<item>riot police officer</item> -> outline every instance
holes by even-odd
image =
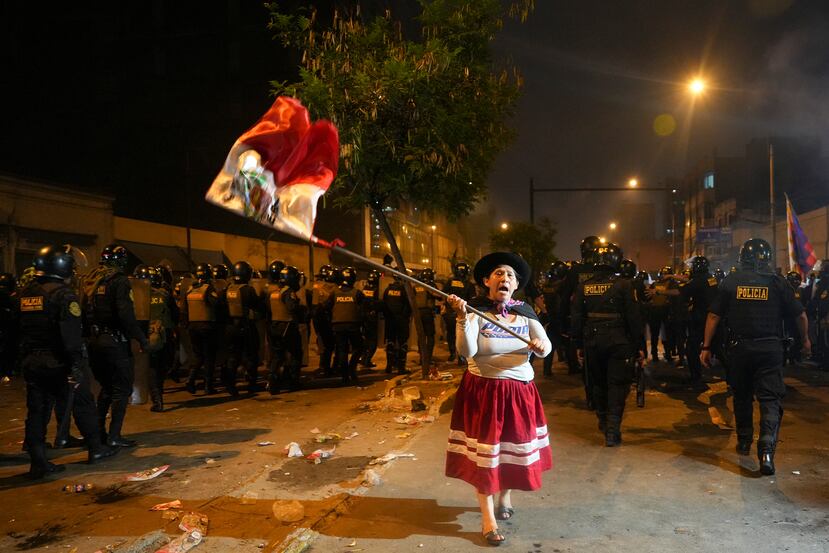
[[[26,382],[27,406],[25,441],[31,460],[29,476],[35,480],[50,473],[62,471],[65,467],[52,464],[46,459],[45,446],[46,428],[54,405],[60,396],[72,395],[67,400],[71,405],[72,414],[86,441],[89,463],[115,454],[116,450],[102,445],[95,413],[95,401],[90,389],[90,382],[85,369],[87,362],[82,336],[81,310],[77,296],[68,283],[74,274],[75,260],[63,246],[46,246],[39,251],[35,259],[35,279],[19,292],[18,302],[23,374]]]
[[[130,447],[137,445],[134,440],[125,439],[122,435],[122,428],[134,383],[134,361],[129,340],[136,339],[144,351],[148,346],[147,339],[136,321],[131,284],[124,271],[128,261],[127,249],[117,244],[110,244],[104,248],[101,254],[99,269],[90,274],[84,287],[89,293],[87,312],[90,319],[90,361],[93,374],[102,387],[97,402],[99,422],[102,437],[106,435],[106,443],[111,446]],[[111,407],[110,431],[106,432],[106,417]]]
[[[17,356],[17,313],[15,308],[16,282],[14,275],[7,273],[0,273],[0,377],[11,376],[15,373],[15,363]]]
[[[377,366],[371,361],[376,351],[378,335],[379,316],[383,309],[382,303],[379,292],[379,285],[381,274],[379,271],[372,269],[369,273],[365,284],[362,290],[364,298],[363,305],[363,313],[362,318],[363,322],[364,352],[361,359],[361,364],[368,369]]]
[[[619,278],[614,273],[618,272],[622,258],[622,250],[613,243],[596,248],[594,255],[594,274],[577,288],[573,303],[572,320],[572,331],[580,356],[584,357],[593,390],[593,399],[600,431],[604,433],[606,446],[611,447],[621,445],[621,424],[627,395],[629,391],[633,372],[631,360],[637,356],[637,349],[641,342],[642,326],[639,308],[634,299],[632,283],[629,279]],[[641,362],[645,352],[638,352],[637,362]]]
[[[465,262],[457,262],[453,268],[453,276],[445,281],[442,291],[450,295],[455,295],[467,302],[475,296],[475,286],[469,279],[470,269],[469,264]],[[449,354],[448,361],[453,361],[456,357],[456,319],[455,312],[449,304],[444,302],[442,313],[443,320]],[[458,355],[458,364],[462,364],[463,360]],[[396,301],[392,302],[396,305]],[[408,330],[406,334],[408,337]]]
[[[336,288],[334,268],[330,265],[326,264],[321,266],[316,279],[312,286],[310,302],[312,319],[317,338],[317,344],[320,360],[320,369],[324,376],[332,376],[331,361],[335,346],[335,341],[331,321],[331,312],[325,308],[326,302]]]
[[[221,280],[228,280],[230,276],[230,272],[228,267],[224,264],[217,264],[211,266],[212,277],[214,281]]]
[[[193,352],[186,389],[191,394],[196,394],[196,383],[200,370],[204,371],[204,386],[206,394],[216,394],[214,378],[218,342],[222,333],[222,329],[217,322],[217,314],[220,304],[220,299],[215,289],[212,285],[212,267],[205,262],[197,266],[195,273],[195,279],[190,288],[184,293],[185,299],[184,305],[187,311],[188,329]],[[222,374],[226,379],[224,383],[230,395],[238,395],[234,381],[227,379],[228,374]]]
[[[362,291],[353,288],[357,278],[356,268],[350,267],[344,267],[339,271],[340,285],[331,295],[326,302],[326,309],[331,312],[332,329],[334,333],[337,353],[335,358],[337,362],[343,385],[347,385],[350,381],[356,384],[357,380],[357,366],[364,351],[364,346],[362,334],[362,305],[364,298]],[[352,356],[349,359],[349,350]]]
[[[786,346],[784,349],[784,364],[793,364],[801,361],[802,357],[801,337],[797,328],[796,320],[791,318],[787,318],[783,320],[784,330],[784,335],[786,339]],[[808,289],[802,288],[802,276],[796,271],[790,271],[786,276],[787,281],[793,289],[795,298],[805,309],[808,305]]]
[[[411,308],[406,296],[404,285],[401,278],[395,277],[383,292],[383,303],[385,322],[386,362],[385,373],[391,373],[395,368],[400,375],[407,372],[406,365],[411,315]]]
[[[172,365],[174,353],[173,334],[178,322],[178,308],[175,301],[164,285],[163,277],[156,267],[149,267],[139,276],[150,280],[150,317],[148,341],[150,345],[148,362],[151,372],[149,380],[149,388],[152,405],[150,410],[154,412],[163,412],[163,386],[168,371]]]
[[[713,276],[716,279],[718,284],[724,279],[726,275],[723,269],[719,267],[714,270]]]
[[[672,279],[673,273],[673,268],[669,266],[664,266],[657,275],[657,280],[649,287],[648,323],[651,345],[651,356],[654,362],[658,360],[658,344],[661,331],[664,325],[664,337],[663,342],[664,358],[667,363],[673,363],[671,353],[675,348],[673,339],[674,335],[671,318],[671,305],[668,290],[675,290],[679,285]]]
[[[233,283],[228,286],[221,295],[226,302],[229,316],[229,323],[226,334],[228,350],[228,359],[224,380],[228,382],[235,379],[236,370],[240,364],[244,367],[248,386],[248,393],[255,393],[258,389],[257,380],[258,376],[257,372],[259,363],[259,337],[255,323],[255,319],[262,314],[263,308],[261,300],[255,289],[249,284],[253,271],[249,263],[245,261],[238,261],[233,268]]]
[[[436,295],[421,284],[414,284],[413,289],[415,296],[415,304],[424,329],[425,349],[421,353],[421,365],[426,367],[429,371],[434,373],[437,370],[432,361],[435,343],[435,327]],[[426,284],[433,287],[435,286],[435,274],[432,269],[427,268],[420,273],[420,280]]]
[[[772,251],[768,243],[761,239],[750,239],[742,246],[739,257],[740,269],[723,280],[709,309],[700,359],[704,366],[709,366],[713,336],[721,318],[727,318],[733,345],[729,357],[738,443],[737,452],[742,455],[749,455],[753,437],[753,401],[755,394],[760,405],[761,421],[757,448],[761,474],[770,475],[775,473],[774,457],[783,411],[782,402],[785,392],[782,371],[783,352],[780,321],[787,317],[796,318],[799,331],[804,338],[803,349],[808,348],[807,319],[802,307],[794,297],[793,291],[783,277],[774,274],[770,266]]]
[[[813,285],[810,299],[808,303],[808,310],[809,316],[814,322],[816,327],[813,333],[816,337],[815,360],[819,362],[823,368],[829,367],[829,258],[821,261],[816,283]]]
[[[563,326],[561,318],[561,313],[565,282],[570,269],[563,261],[554,261],[545,274],[544,282],[541,288],[541,296],[543,300],[541,313],[542,313],[541,321],[553,346],[553,351],[543,359],[543,375],[552,377],[553,353],[557,352],[560,361],[566,359],[566,355],[561,354],[565,351],[562,333]]]
[[[602,245],[600,239],[596,236],[591,235],[584,238],[580,244],[581,261],[572,263],[563,287],[560,319],[562,323],[562,330],[567,343],[568,357],[568,374],[582,373],[585,383],[588,406],[593,406],[591,397],[592,391],[591,387],[587,385],[587,374],[580,365],[576,351],[575,343],[570,341],[571,329],[571,304],[578,286],[593,276],[593,263],[595,250]]]
[[[273,262],[269,268],[269,278],[271,285],[268,290],[268,301],[266,305],[266,311],[268,323],[268,341],[271,355],[269,367],[268,390],[271,395],[278,394],[283,381],[291,392],[300,388],[300,372],[303,354],[299,325],[305,318],[305,311],[297,294],[302,285],[302,275],[296,267]]]

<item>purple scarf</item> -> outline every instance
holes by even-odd
[[[509,312],[509,308],[513,306],[523,304],[523,302],[516,300],[511,299],[506,302],[497,302],[493,300],[490,300],[497,313],[501,314],[504,318],[508,317]]]

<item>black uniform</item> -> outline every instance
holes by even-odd
[[[782,276],[770,274],[762,274],[751,271],[739,270],[728,275],[720,284],[715,298],[710,307],[710,312],[720,317],[727,317],[732,346],[729,355],[731,382],[734,394],[734,406],[738,440],[750,444],[753,437],[753,401],[755,394],[760,405],[761,420],[758,452],[774,451],[783,412],[782,402],[785,392],[782,372],[783,350],[781,339],[781,321],[786,317],[798,317],[803,311],[790,286]]]
[[[107,436],[108,445],[135,445],[121,436],[123,422],[133,389],[134,375],[134,361],[129,339],[136,339],[144,350],[148,347],[148,342],[135,317],[131,285],[128,278],[122,273],[113,269],[98,281],[96,288],[91,294],[88,307],[91,320],[89,348],[92,371],[101,388],[97,402],[99,422],[102,436]],[[110,431],[106,431],[106,417],[111,407]]]
[[[406,365],[410,327],[411,308],[407,299],[403,283],[399,281],[394,281],[388,285],[383,294],[385,325],[386,354],[387,362],[385,370],[390,374],[394,368],[399,373],[405,373]]]
[[[55,403],[68,395],[72,386],[67,379],[72,376],[78,386],[73,389],[72,413],[92,455],[101,448],[99,429],[96,420],[95,401],[90,389],[90,381],[84,369],[87,365],[86,352],[82,337],[81,311],[77,297],[71,288],[62,282],[38,278],[20,292],[17,305],[20,313],[19,324],[22,359],[21,364],[27,387],[27,416],[25,428],[25,440],[32,462],[31,475],[38,476],[54,471],[55,467],[47,462],[45,454],[46,429]]]
[[[371,361],[377,349],[378,329],[380,314],[383,310],[383,306],[382,301],[379,296],[379,291],[377,286],[366,285],[362,290],[364,299],[362,306],[363,310],[362,318],[363,322],[364,350],[361,360],[362,366],[371,368],[376,365]]]
[[[186,293],[184,304],[187,310],[188,330],[193,351],[193,357],[190,366],[187,388],[190,393],[196,393],[196,380],[202,368],[204,372],[205,391],[209,394],[215,393],[214,372],[215,368],[218,343],[223,333],[223,329],[217,322],[217,314],[220,304],[220,299],[212,284],[196,282]],[[223,374],[228,392],[232,395],[236,394],[235,382],[229,379],[229,374]]]
[[[343,284],[334,291],[326,302],[326,309],[331,312],[331,320],[336,346],[336,359],[339,365],[337,368],[342,378],[343,385],[350,381],[357,383],[357,366],[364,351],[364,344],[362,334],[362,305],[364,298],[363,293],[349,285]],[[349,350],[352,354],[349,359]]]
[[[680,294],[681,295],[669,297],[670,310],[668,320],[668,329],[671,333],[671,356],[676,356],[678,365],[683,365],[686,354],[686,350],[689,322],[690,324],[689,315],[690,306],[688,300],[684,295]],[[682,286],[681,281],[672,280],[672,285],[679,289]]]
[[[620,428],[626,400],[632,378],[633,366],[631,362],[641,341],[642,325],[639,306],[635,303],[631,281],[614,275],[611,269],[598,271],[577,288],[573,303],[572,316],[572,331],[577,347],[585,349],[585,360],[592,384],[594,405],[601,429],[610,437],[620,440]]]
[[[554,353],[558,352],[559,360],[563,359],[562,352],[564,348],[564,341],[562,335],[563,326],[561,316],[565,279],[555,280],[556,281],[545,282],[541,289],[544,305],[544,309],[542,313],[541,321],[545,328],[548,337],[553,347],[553,351],[543,359],[543,374],[547,376],[551,376],[554,357]]]
[[[149,382],[150,394],[153,404],[152,411],[163,411],[163,385],[168,372],[174,362],[175,350],[174,332],[179,320],[178,308],[174,299],[165,287],[152,287],[150,297],[150,320],[151,332],[157,332],[164,340],[160,348],[150,351],[148,361],[152,372]],[[160,328],[153,330],[152,327],[156,325]]]
[[[257,384],[257,371],[259,364],[259,337],[255,323],[257,316],[261,316],[263,310],[262,301],[255,288],[249,284],[231,284],[220,295],[227,305],[229,323],[226,327],[226,336],[228,351],[228,356],[225,380],[235,379],[236,369],[240,364],[244,367],[249,391],[255,391]]]
[[[704,336],[705,323],[709,307],[716,294],[718,284],[715,277],[704,274],[699,274],[691,277],[689,281],[680,286],[680,297],[684,299],[688,306],[688,325],[687,354],[688,366],[691,380],[697,382],[701,380],[700,350]]]
[[[456,314],[450,305],[445,301],[442,316],[449,354],[449,361],[454,360],[456,355]],[[449,295],[453,294],[464,300],[468,301],[476,296],[474,283],[453,276],[445,281],[442,291]]]
[[[663,293],[670,289],[676,289],[678,284],[671,278],[662,278],[651,285],[651,289],[662,293],[653,296],[648,305],[648,324],[650,335],[651,349],[650,353],[653,360],[658,360],[658,344],[661,330],[664,324],[664,339],[663,344],[665,361],[672,362],[671,354],[675,349],[671,315],[671,299]]]
[[[10,376],[17,372],[15,365],[17,357],[18,343],[16,297],[16,293],[11,291],[0,288],[0,377],[5,376]]]
[[[331,363],[335,347],[335,340],[331,323],[331,312],[325,307],[325,303],[337,287],[334,283],[318,280],[313,283],[311,294],[311,314],[315,331],[317,336],[317,347],[320,358],[320,368],[326,376],[332,376]]]
[[[580,366],[576,352],[576,342],[570,339],[572,335],[572,307],[575,295],[579,287],[594,275],[594,267],[591,263],[581,262],[572,264],[562,287],[560,312],[559,319],[562,325],[562,331],[566,341],[568,368],[570,374],[582,373],[586,384],[587,380],[583,367]],[[592,403],[592,390],[587,389],[588,403]]]
[[[413,288],[415,295],[415,302],[419,316],[423,326],[425,337],[425,351],[421,352],[422,364],[429,368],[433,365],[432,361],[435,343],[435,307],[436,303],[434,294],[423,286],[416,284]]]
[[[821,272],[821,278],[813,287],[813,291],[808,306],[809,318],[814,321],[816,341],[814,348],[814,356],[824,369],[829,367],[829,274]]]
[[[784,325],[784,336],[792,341],[785,350],[785,354],[787,358],[784,362],[795,363],[802,361],[801,356],[803,337],[801,337],[796,323],[796,319],[791,318],[787,318],[783,321]],[[801,287],[793,288],[795,299],[806,309],[809,304],[809,289]]]
[[[269,289],[266,310],[268,322],[268,341],[271,355],[269,368],[268,387],[269,392],[273,395],[279,392],[283,382],[291,391],[299,389],[300,381],[300,371],[303,357],[302,340],[299,329],[299,325],[305,318],[305,311],[295,291],[288,286],[280,286],[273,284]]]

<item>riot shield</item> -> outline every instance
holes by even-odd
[[[225,279],[214,279],[212,282],[213,286],[217,293],[220,293],[227,288],[229,282]]]
[[[151,300],[150,281],[146,279],[141,279],[129,277],[132,289],[135,315],[137,321],[150,321],[150,306]]]

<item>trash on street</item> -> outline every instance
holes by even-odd
[[[391,452],[393,453],[388,453],[382,457],[376,458],[369,463],[371,465],[376,465],[385,464],[398,458],[408,457],[409,458],[414,458],[415,455],[411,453],[395,453]]]
[[[144,481],[149,480],[155,478],[163,473],[169,469],[170,465],[163,465],[158,467],[154,467],[150,469],[133,473],[126,476],[125,479],[127,481]]]
[[[304,455],[299,445],[295,442],[291,442],[285,446],[284,449],[288,457],[303,457]]]
[[[157,504],[150,508],[150,511],[165,511],[171,509],[181,508],[182,504],[180,500],[176,500],[164,503]]]

